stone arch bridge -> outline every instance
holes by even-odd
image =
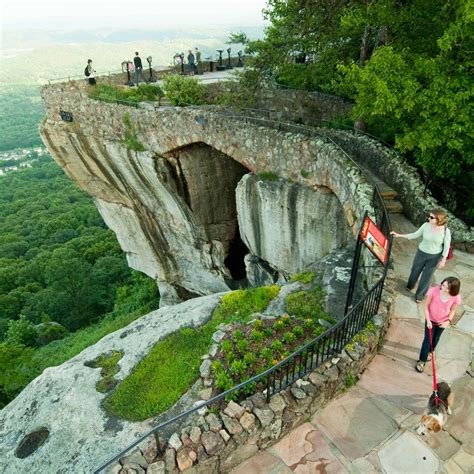
[[[86,85],[81,81],[44,86],[42,92],[46,118],[40,128],[42,138],[56,161],[79,187],[92,196],[107,225],[115,232],[131,267],[143,272],[156,280],[160,290],[162,306],[192,297],[235,288],[264,271],[276,278],[301,271],[336,248],[345,246],[357,230],[358,220],[366,209],[370,210],[373,189],[357,167],[340,148],[324,137],[311,138],[300,133],[288,133],[234,119],[213,107],[163,108],[137,108],[95,101],[88,97]],[[129,148],[131,138],[145,150],[135,151]],[[72,121],[62,121],[61,112],[69,112]]]

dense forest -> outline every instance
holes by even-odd
[[[0,87],[0,99],[2,106],[0,109],[0,130],[2,131],[0,137],[0,152],[17,148],[26,148],[41,145],[42,143],[38,130],[39,123],[43,115],[43,111],[39,89],[37,85],[30,84],[16,85],[11,84],[7,85],[2,84]]]
[[[352,1],[318,0],[269,0],[264,15],[270,23],[263,40],[249,41],[245,34],[234,34],[231,40],[247,42],[246,51],[255,55],[253,62],[259,81],[272,81],[290,87],[321,91],[344,97],[356,103],[351,119],[358,127],[392,144],[419,170],[426,184],[440,201],[468,223],[474,224],[474,195],[471,190],[474,179],[474,109],[473,105],[474,87],[472,71],[474,56],[474,3],[468,0],[414,0],[409,2],[401,0]]]
[[[157,307],[158,299],[156,284],[153,280],[129,269],[113,233],[107,229],[89,196],[79,190],[64,174],[48,155],[38,158],[30,169],[12,172],[0,178],[0,407],[6,403],[47,366],[63,362],[109,332],[125,325],[140,315]]]

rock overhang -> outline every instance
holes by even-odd
[[[171,108],[152,110],[94,101],[87,96],[87,88],[82,82],[65,85],[47,86],[42,90],[47,120],[41,126],[42,137],[55,159],[81,188],[93,196],[105,221],[116,233],[123,249],[127,252],[129,264],[156,279],[163,297],[171,303],[190,296],[226,290],[232,276],[224,262],[229,255],[230,243],[237,228],[238,237],[245,242],[250,253],[266,260],[243,234],[241,227],[243,220],[236,215],[235,191],[240,180],[247,172],[254,175],[275,174],[279,180],[278,189],[284,189],[287,196],[295,196],[295,187],[314,191],[315,195],[333,193],[340,209],[337,213],[338,225],[348,236],[338,240],[336,245],[343,245],[357,230],[359,218],[365,210],[369,210],[373,190],[355,164],[333,143],[324,137],[285,132],[255,123],[234,118],[214,107]],[[126,122],[133,124],[133,132],[146,151],[134,151],[127,148],[124,138],[129,126]],[[299,203],[295,201],[283,225],[294,225],[298,218],[295,213]],[[61,120],[59,110],[72,111],[73,123],[66,123]],[[303,269],[295,265],[280,265],[279,271],[288,273]],[[212,221],[220,204],[227,209],[217,222]],[[273,209],[267,205],[267,219],[258,219],[261,223],[271,222]],[[262,228],[261,234],[271,240],[273,232]],[[201,173],[211,173],[207,182],[201,179]],[[239,198],[239,213],[247,205]],[[130,119],[124,122],[124,114]]]

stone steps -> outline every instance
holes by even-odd
[[[388,212],[392,214],[403,214],[403,206],[396,198],[398,197],[398,193],[370,171],[364,168],[364,173],[372,179],[372,180],[377,186],[383,199]]]

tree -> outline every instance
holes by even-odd
[[[18,320],[10,320],[8,324],[7,337],[7,342],[11,344],[17,345],[34,346],[36,341],[37,335],[37,331],[35,327],[31,322],[26,319],[25,315],[21,315]]]

